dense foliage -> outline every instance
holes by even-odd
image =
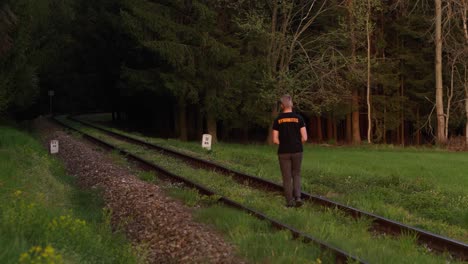
[[[437,126],[435,106],[436,102],[434,20],[435,4],[426,1],[368,0],[261,1],[245,0],[98,0],[94,1],[22,0],[1,0],[0,8],[0,112],[20,116],[50,112],[47,90],[55,90],[54,109],[62,112],[96,110],[112,110],[117,118],[150,129],[162,136],[175,136],[185,139],[199,138],[201,133],[208,132],[223,139],[265,139],[272,119],[277,113],[277,98],[284,93],[292,94],[296,103],[296,109],[305,116],[313,141],[358,142],[366,138],[371,142],[400,144],[434,142]],[[442,8],[443,54],[443,104],[446,135],[455,136],[465,133],[467,85],[468,35],[466,31],[467,3],[461,0],[444,1]]]

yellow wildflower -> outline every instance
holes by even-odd
[[[37,246],[32,248],[32,252],[37,252],[38,253],[43,250],[42,249],[40,246]]]
[[[53,247],[49,245],[43,248],[39,246],[35,246],[33,247],[27,252],[21,254],[19,259],[19,263],[23,264],[31,264],[35,263],[40,264],[61,264],[63,263],[63,259],[61,255],[55,253],[55,251]]]
[[[23,253],[20,255],[19,262],[25,262],[29,257],[28,253],[26,252],[24,253]]]
[[[49,245],[45,248],[44,252],[45,252],[50,255],[53,255],[55,253],[54,248],[53,248]]]

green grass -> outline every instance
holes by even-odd
[[[428,152],[424,151],[399,151],[353,148],[330,148],[306,146],[303,163],[302,184],[304,191],[321,195],[346,204],[438,233],[468,241],[468,176],[468,155],[464,153]],[[244,146],[228,144],[218,144],[211,154],[207,154],[192,144],[172,141],[167,141],[166,145],[176,146],[180,149],[190,149],[199,156],[220,162],[232,168],[281,183],[281,177],[274,148],[269,146]],[[446,227],[451,225],[457,228],[452,229]],[[156,143],[165,144],[156,139]]]
[[[303,163],[302,184],[304,191],[319,195],[414,226],[463,241],[468,243],[468,153],[453,153],[437,149],[420,148],[402,148],[381,145],[357,147],[324,147],[306,144]],[[177,149],[190,154],[219,162],[229,167],[280,183],[281,179],[275,146],[230,144],[220,143],[214,145],[211,152],[204,151],[198,142],[186,142],[136,136],[160,145]],[[93,121],[109,121],[109,115],[85,116]]]
[[[0,249],[0,263],[136,263],[140,263],[142,252],[138,253],[120,233],[115,233],[111,230],[109,213],[102,209],[104,205],[98,193],[79,189],[75,186],[73,177],[67,175],[61,163],[48,155],[44,147],[33,136],[10,127],[0,126]]]
[[[410,235],[395,239],[384,236],[375,236],[367,231],[371,221],[364,219],[355,220],[345,216],[341,212],[333,210],[324,210],[311,205],[307,205],[299,209],[288,210],[284,208],[284,199],[281,195],[266,193],[239,185],[230,178],[208,171],[194,169],[174,159],[165,157],[156,152],[152,151],[104,136],[93,129],[83,128],[81,129],[131,152],[136,153],[170,170],[209,187],[219,193],[244,204],[261,211],[274,218],[280,220],[308,233],[359,256],[373,263],[443,263],[447,256],[437,256],[430,254],[423,248],[416,245],[414,236]],[[466,231],[456,226],[451,226],[447,228],[455,233],[462,233]]]
[[[197,221],[208,224],[213,226],[225,236],[229,242],[236,246],[239,254],[242,258],[254,263],[334,263],[334,256],[329,252],[323,252],[316,246],[312,244],[304,244],[298,241],[293,241],[289,231],[276,231],[266,222],[235,209],[224,206],[216,202],[217,197],[200,196],[194,189],[188,189],[176,184],[168,184],[163,187],[170,196],[183,201],[186,205],[197,208],[193,212]]]
[[[244,253],[243,257],[254,263],[313,263],[318,259],[325,263],[333,263],[333,256],[327,253],[323,254],[318,249],[305,244],[302,244],[291,240],[291,234],[287,231],[272,232],[270,226],[265,222],[254,218],[246,214],[240,213],[236,210],[220,206],[214,206],[207,208],[202,208],[196,212],[196,219],[213,225],[227,235],[230,241],[239,247],[239,251]]]
[[[157,183],[157,177],[155,173],[151,171],[140,171],[137,176],[142,180],[148,182],[153,183]]]

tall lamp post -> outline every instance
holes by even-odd
[[[52,98],[55,94],[54,90],[50,90],[48,91],[49,99],[49,114],[52,115]]]

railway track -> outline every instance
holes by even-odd
[[[217,201],[228,206],[248,213],[259,219],[269,222],[272,227],[279,230],[287,230],[291,233],[293,238],[304,243],[312,243],[317,245],[324,250],[332,253],[335,257],[335,263],[339,264],[344,263],[359,263],[366,264],[367,262],[338,248],[290,226],[272,218],[256,210],[245,206],[235,201],[223,196],[219,195],[214,191],[195,182],[173,173],[139,156],[117,147],[71,126],[53,117],[53,121],[63,127],[77,132],[87,139],[95,143],[108,149],[115,150],[129,159],[135,162],[144,169],[154,171],[165,178],[169,180],[183,183],[185,186],[196,189],[200,194],[219,197]]]
[[[468,245],[458,241],[448,238],[389,219],[326,199],[326,198],[304,192],[302,192],[302,197],[305,201],[327,207],[336,208],[345,212],[354,217],[366,217],[372,220],[372,230],[380,233],[384,233],[396,235],[412,233],[416,235],[418,243],[424,245],[433,250],[439,252],[449,252],[453,257],[464,261],[468,261]],[[283,187],[276,183],[258,177],[233,170],[215,162],[204,160],[200,158],[191,156],[181,152],[141,140],[137,138],[121,134],[79,119],[70,116],[69,119],[82,125],[90,127],[122,140],[167,153],[174,157],[182,159],[197,167],[212,169],[226,175],[230,175],[239,182],[243,184],[247,183],[248,185],[265,190],[279,192],[283,192]]]

